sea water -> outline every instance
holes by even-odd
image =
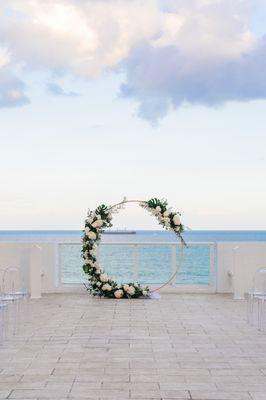
[[[159,284],[166,281],[172,273],[172,247],[166,243],[178,242],[177,238],[172,232],[164,231],[136,231],[136,234],[113,234],[103,235],[99,255],[100,264],[110,276],[118,282],[130,282],[134,280],[134,248],[133,243],[138,243],[138,283]],[[211,245],[214,250],[214,262],[215,260],[215,247],[217,242],[228,241],[266,241],[266,231],[186,231],[183,236],[188,245],[185,249],[184,258],[176,279],[176,283],[185,284],[208,285],[210,281]],[[75,284],[84,282],[84,276],[82,272],[81,243],[82,231],[57,231],[0,231],[0,242],[47,242],[60,243],[61,283],[66,284]],[[180,258],[180,246],[177,246],[176,263],[179,264]],[[145,243],[154,243],[154,245],[145,245]],[[156,244],[160,242],[165,244]]]

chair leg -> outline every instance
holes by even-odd
[[[258,304],[258,328],[260,331],[264,331],[266,327],[265,326],[265,301],[264,297],[263,297],[259,299]]]
[[[248,294],[247,305],[247,320],[250,325],[253,325],[254,323],[253,308],[254,310],[254,297],[252,293],[250,293]]]

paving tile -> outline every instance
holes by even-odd
[[[253,400],[266,400],[266,392],[262,393],[260,392],[252,392],[251,390],[250,395],[252,399]]]
[[[0,399],[7,399],[11,392],[11,390],[4,390],[0,389]]]
[[[201,295],[197,294],[163,295],[159,301],[135,300],[122,301],[93,298],[86,294],[73,294],[48,295],[37,301],[31,301],[31,314],[30,321],[24,325],[24,331],[0,347],[0,398],[37,399],[63,400],[70,399],[125,400],[129,398],[146,400],[159,399],[231,400],[265,400],[266,386],[266,337],[245,322],[245,311],[246,305],[244,301],[234,301],[227,295]]]

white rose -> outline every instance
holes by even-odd
[[[99,280],[96,285],[97,285],[99,288],[102,284]]]
[[[118,299],[122,297],[123,295],[123,290],[119,289],[114,292],[114,296]]]
[[[171,209],[170,208],[166,210],[163,215],[164,217],[168,217],[170,214],[171,213]]]
[[[111,285],[110,285],[107,283],[102,286],[102,290],[107,291],[111,291],[112,288]]]
[[[135,288],[132,286],[130,286],[127,291],[128,294],[133,295],[135,294]]]
[[[89,227],[85,227],[85,231],[86,235],[88,235],[90,231],[90,228]]]
[[[124,284],[123,287],[124,291],[127,292],[129,288],[129,285],[128,284]]]
[[[161,207],[159,206],[158,205],[155,209],[157,213],[161,213]]]
[[[88,235],[89,239],[94,240],[98,237],[96,236],[95,232],[91,231],[90,230],[87,234],[87,237]]]
[[[180,218],[178,214],[176,214],[175,216],[174,214],[173,221],[175,225],[180,225],[181,221],[180,222]]]
[[[92,226],[95,227],[95,228],[100,227],[103,225],[103,221],[102,220],[98,220],[98,219],[92,223]]]
[[[107,274],[105,273],[100,275],[100,280],[103,282],[107,282],[109,279]]]

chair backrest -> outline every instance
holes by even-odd
[[[257,269],[254,275],[253,280],[253,291],[257,291],[261,292],[266,293],[266,267],[262,267],[258,269]]]
[[[3,294],[3,282],[5,269],[4,268],[0,268],[0,295]]]
[[[5,294],[12,294],[21,290],[21,285],[20,270],[16,267],[8,267],[3,271],[2,278],[2,292]]]

